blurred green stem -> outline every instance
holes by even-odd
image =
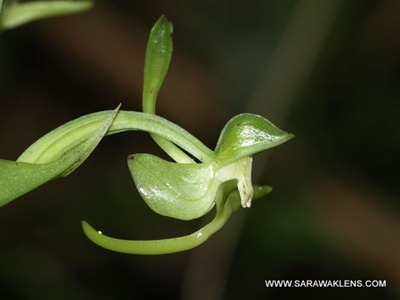
[[[86,10],[92,7],[93,3],[89,0],[71,1],[34,1],[21,3],[15,2],[9,3],[5,3],[3,8],[3,1],[1,0],[0,3],[0,31],[13,28],[27,23],[33,21],[50,17],[72,14]]]

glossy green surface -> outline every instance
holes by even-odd
[[[138,189],[142,197],[151,209],[160,214],[166,216],[184,220],[188,220],[200,217],[204,215],[213,207],[217,190],[219,183],[216,177],[217,167],[216,163],[182,164],[169,162],[155,156],[147,154],[137,154],[131,156],[128,160],[128,165],[133,178]]]
[[[277,146],[289,140],[295,136],[278,128],[268,120],[258,115],[246,113],[233,117],[225,126],[219,138],[215,151],[216,159],[220,161],[229,162],[239,159],[246,156],[251,156],[257,153]]]

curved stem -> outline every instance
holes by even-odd
[[[108,116],[111,111],[100,112],[89,114],[69,122],[57,128],[44,136],[32,145],[18,158],[17,162],[38,163],[48,163],[58,158],[71,149],[88,139]],[[198,159],[202,162],[210,162],[213,158],[213,152],[200,141],[185,130],[177,125],[161,117],[145,113],[126,111],[119,111],[106,135],[110,135],[127,131],[144,131],[158,135],[174,143]]]
[[[238,191],[230,192],[226,192],[232,189],[232,184],[227,182],[219,188],[215,200],[217,209],[214,219],[209,223],[200,229],[189,235],[173,238],[154,240],[128,240],[109,237],[94,229],[91,225],[84,221],[82,223],[83,231],[88,238],[97,245],[109,250],[129,254],[153,255],[175,253],[191,249],[200,245],[206,241],[211,236],[223,227],[233,213],[241,207],[240,202],[240,197]],[[272,191],[271,186],[254,186],[254,199],[260,198]]]
[[[174,253],[191,249],[198,246],[203,243],[213,234],[223,227],[223,226],[229,218],[232,212],[232,203],[228,199],[221,207],[217,207],[216,215],[212,221],[200,229],[189,235],[179,237],[155,240],[126,240],[109,237],[95,230],[91,225],[84,221],[82,223],[83,230],[86,236],[94,243],[106,249],[122,253],[131,254],[154,255]],[[223,198],[223,192],[221,188],[217,194],[217,198]]]

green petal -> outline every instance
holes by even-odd
[[[215,151],[217,161],[231,162],[247,156],[251,156],[257,153],[279,145],[294,137],[294,136],[278,128],[268,120],[258,115],[245,113],[235,116],[226,124],[219,138]]]
[[[173,45],[172,38],[173,28],[172,23],[167,20],[164,16],[161,16],[152,28],[147,45],[144,69],[143,91],[142,100],[143,112],[154,114],[156,113],[156,103],[158,94],[168,70],[173,50]],[[184,163],[194,163],[195,161],[177,146],[170,141],[156,135],[152,134],[153,140],[173,159],[177,162]]]
[[[216,169],[216,164],[212,163],[200,164],[181,164],[169,162],[155,156],[147,154],[138,154],[129,156],[128,165],[138,190],[145,201],[151,209],[160,214],[166,216],[184,220],[188,220],[200,217],[207,213],[214,206],[215,197],[219,183],[215,177]]]
[[[143,112],[150,113],[155,113],[156,98],[166,75],[168,70],[172,54],[172,38],[173,28],[172,23],[167,20],[163,15],[154,25],[151,31],[146,50],[146,54],[144,72],[143,95]]]

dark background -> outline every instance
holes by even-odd
[[[295,140],[255,157],[254,182],[273,185],[275,191],[271,195],[234,215],[226,227],[199,248],[183,253],[161,256],[130,256],[107,251],[92,244],[82,233],[79,222],[84,219],[110,236],[135,239],[153,239],[187,234],[202,225],[202,221],[182,222],[159,216],[150,211],[139,197],[126,166],[126,155],[139,152],[161,153],[145,133],[127,133],[106,138],[87,161],[69,177],[49,183],[0,209],[0,299],[291,299],[398,299],[400,292],[400,178],[399,174],[400,134],[400,2],[388,0],[210,1],[97,1],[95,8],[82,14],[39,21],[0,34],[0,157],[13,160],[39,137],[67,121],[87,113],[114,108],[121,102],[124,110],[140,110],[143,62],[147,36],[153,23],[164,13],[174,24],[174,52],[169,73],[159,96],[158,112],[191,132],[213,148],[223,126],[230,117],[243,111],[258,113],[296,136]],[[387,288],[274,289],[264,287],[265,279],[371,279],[386,280]]]

